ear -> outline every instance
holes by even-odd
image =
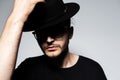
[[[73,35],[74,28],[72,27],[70,27],[69,32],[69,39],[71,39]]]

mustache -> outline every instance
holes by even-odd
[[[61,48],[61,46],[57,44],[50,44],[52,45],[48,45],[44,46],[44,49],[52,48],[53,47],[57,48]]]

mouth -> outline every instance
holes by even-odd
[[[56,51],[58,47],[53,45],[49,46],[46,48],[46,50],[51,51]]]

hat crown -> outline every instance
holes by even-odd
[[[40,29],[48,27],[52,27],[50,26],[60,23],[62,21],[67,20],[65,19],[70,19],[72,16],[76,14],[79,9],[79,5],[76,3],[66,3],[66,4],[62,1],[64,0],[46,0],[45,2],[41,2],[37,3],[35,7],[31,13],[28,17],[25,23],[24,24],[23,31],[31,31]]]
[[[47,14],[46,17],[48,18],[46,19],[54,18],[52,17],[58,16],[62,14],[64,14],[65,6],[62,0],[46,0],[46,6],[45,4],[46,8],[47,13],[46,11]]]
[[[62,0],[46,0],[45,2],[41,2],[37,3],[34,9],[30,15],[29,16],[27,20],[27,22],[25,22],[25,25],[27,25],[31,23],[33,24],[29,25],[30,26],[42,26],[42,25],[46,23],[44,22],[48,22],[57,17],[63,14],[64,14],[64,12],[65,6]]]

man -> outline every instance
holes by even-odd
[[[73,27],[71,27],[71,17],[75,15],[79,9],[79,5],[75,3],[66,3],[66,4],[61,0],[45,0],[47,1],[39,0],[30,1],[24,0],[22,4],[22,2],[18,0],[15,1],[15,6],[12,13],[8,19],[8,20],[6,24],[5,29],[0,39],[0,53],[1,51],[0,57],[0,61],[1,59],[0,66],[4,67],[1,70],[0,68],[1,74],[0,76],[2,80],[11,80],[9,79],[16,80],[107,80],[104,73],[102,69],[98,63],[92,60],[82,56],[76,55],[75,53],[71,53],[69,50],[69,41],[72,37],[73,33]],[[15,70],[14,69],[18,47],[19,46],[20,38],[22,34],[22,31],[33,31],[33,33],[38,43],[44,54],[44,55],[36,57],[29,58],[22,62],[19,67]],[[20,12],[21,9],[24,12]],[[5,51],[2,49],[6,49]],[[24,6],[28,5],[27,6],[27,7]]]

